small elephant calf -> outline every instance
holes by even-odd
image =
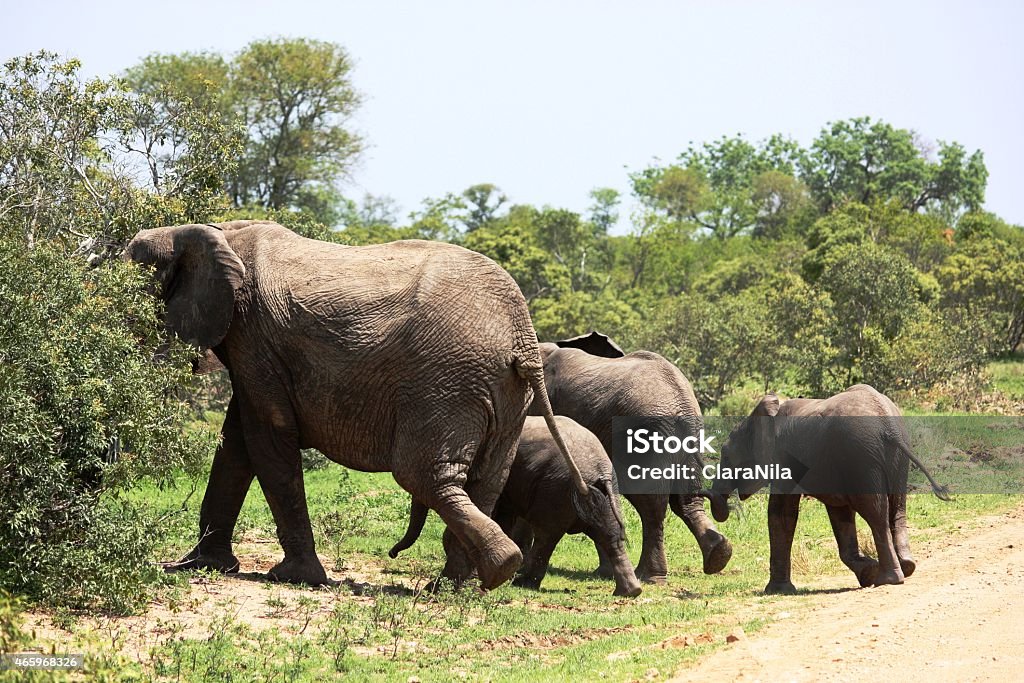
[[[854,572],[861,586],[900,584],[915,571],[916,563],[910,552],[906,514],[908,472],[911,461],[924,473],[938,498],[949,500],[945,487],[940,486],[912,451],[908,431],[898,408],[891,400],[868,385],[859,384],[827,399],[792,399],[781,403],[773,393],[764,397],[751,414],[729,436],[721,451],[721,468],[726,471],[749,469],[755,476],[715,480],[706,495],[716,520],[723,523],[729,516],[727,497],[736,489],[742,501],[769,483],[764,474],[757,475],[758,469],[778,466],[796,474],[795,481],[772,481],[767,511],[770,543],[770,577],[765,593],[792,593],[796,590],[791,581],[791,551],[802,493],[819,499],[826,506],[842,562]],[[879,559],[864,556],[859,547],[854,515],[859,514],[870,527]]]
[[[522,548],[525,560],[513,585],[537,589],[546,573],[552,552],[565,534],[585,533],[611,560],[617,595],[634,597],[643,591],[625,551],[625,529],[618,500],[618,489],[611,463],[601,443],[595,435],[566,416],[555,416],[559,429],[590,491],[590,495],[584,497],[574,490],[570,473],[542,417],[527,417],[514,461],[504,490],[496,504],[493,517]],[[408,530],[405,535],[388,553],[393,558],[415,542],[422,530],[427,514],[427,507],[413,500]],[[532,547],[527,547],[532,536]]]

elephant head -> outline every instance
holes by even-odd
[[[625,357],[625,352],[606,335],[596,331],[591,331],[590,333],[567,339],[554,342],[559,348],[578,348],[591,355],[609,358]]]
[[[779,410],[780,404],[778,398],[773,394],[769,394],[762,398],[751,414],[740,423],[731,433],[721,449],[720,468],[744,468],[770,464],[773,457],[775,432],[774,419]],[[767,481],[741,479],[737,480],[718,477],[709,490],[701,493],[710,500],[712,514],[716,521],[723,522],[729,518],[728,496],[737,489],[741,500],[748,498],[766,485]]]
[[[122,258],[153,268],[157,292],[166,305],[164,319],[167,329],[188,343],[205,351],[219,344],[227,333],[233,315],[235,292],[241,286],[245,273],[245,266],[229,245],[222,229],[209,225],[186,225],[142,230],[127,245]]]

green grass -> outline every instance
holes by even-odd
[[[327,568],[350,580],[330,589],[291,589],[268,583],[249,584],[270,629],[237,617],[241,606],[215,597],[246,580],[173,575],[156,600],[173,615],[140,628],[130,622],[64,614],[49,615],[69,632],[55,640],[65,652],[78,647],[89,653],[89,678],[190,681],[313,681],[338,676],[353,680],[520,680],[641,679],[656,669],[658,678],[667,677],[693,659],[724,644],[725,634],[739,626],[750,634],[771,621],[778,612],[798,612],[814,592],[857,587],[856,578],[840,563],[824,506],[805,498],[793,548],[794,583],[801,589],[797,596],[764,596],[761,592],[768,578],[767,495],[751,497],[719,529],[732,540],[735,555],[723,574],[704,576],[698,547],[681,521],[669,513],[665,538],[670,574],[667,586],[646,586],[638,600],[612,597],[613,583],[591,574],[598,561],[591,542],[583,536],[566,537],[556,550],[540,592],[505,586],[483,595],[472,588],[434,595],[414,590],[433,578],[444,563],[440,520],[432,513],[418,543],[394,561],[385,554],[406,528],[409,499],[388,474],[359,473],[332,464],[305,474],[306,492],[318,550]],[[1001,479],[1022,482],[1021,417],[912,418],[910,426],[920,453],[940,482],[951,484],[956,496],[947,504],[928,494],[910,496],[908,503],[912,548],[932,538],[956,534],[967,518],[997,513],[1020,503],[1020,495],[963,495],[964,491],[995,490]],[[167,519],[156,560],[174,560],[193,547],[205,481],[193,482],[182,474],[169,486],[143,485],[130,496]],[[238,520],[235,542],[245,571],[250,571],[256,555],[264,563],[280,557],[273,520],[260,488],[254,483]],[[623,500],[632,560],[639,558],[640,520]],[[125,629],[151,628],[143,646],[125,655]],[[1024,379],[1008,369],[999,381],[1004,388]],[[919,571],[942,571],[918,552]],[[861,521],[861,538],[870,537]]]
[[[1024,400],[1024,363],[1020,356],[1014,355],[991,362],[987,368],[994,388],[1015,400]]]
[[[255,629],[231,618],[231,610],[203,615],[212,626],[208,635],[180,634],[162,640],[140,658],[118,662],[143,677],[187,681],[222,680],[229,672],[234,680],[318,680],[337,673],[354,680],[448,680],[461,677],[476,680],[573,680],[602,676],[617,680],[641,678],[655,668],[663,678],[694,658],[723,644],[725,633],[739,625],[749,634],[768,622],[774,612],[796,610],[808,598],[761,595],[767,577],[766,495],[753,496],[720,528],[734,542],[734,557],[722,575],[704,576],[696,544],[680,520],[670,515],[665,533],[671,573],[668,586],[646,586],[643,595],[634,600],[612,597],[613,582],[592,575],[597,559],[591,543],[582,536],[566,537],[556,551],[540,592],[505,586],[482,596],[472,589],[435,596],[407,589],[427,582],[442,566],[441,523],[433,513],[419,542],[395,561],[385,553],[404,530],[409,498],[388,475],[352,472],[335,465],[306,474],[306,489],[319,551],[329,569],[364,577],[325,592],[311,589],[284,598],[268,583],[265,603],[270,613],[302,613],[303,595],[314,596],[322,607],[316,620],[301,634],[275,629]],[[824,506],[805,499],[793,551],[794,581],[804,594],[836,585],[856,589],[856,579],[839,561]],[[959,496],[950,504],[929,495],[913,495],[908,502],[913,541],[954,532],[965,516],[997,512],[1020,500],[1009,496]],[[192,547],[202,488],[188,499],[186,512],[179,512],[192,484],[183,476],[173,488],[142,487],[134,495],[171,516],[160,560],[173,559]],[[257,485],[252,486],[236,530],[244,566],[246,549],[256,543],[268,554],[280,556],[270,512]],[[631,506],[624,504],[633,560],[639,555],[640,525]],[[92,662],[97,672],[116,665],[109,645],[98,648]],[[665,640],[690,636],[686,647],[664,647]],[[188,593],[190,586],[179,578],[177,591]],[[188,611],[187,596],[178,595],[182,612]],[[923,571],[928,571],[928,557],[918,557]],[[79,633],[86,633],[93,625],[80,623]]]

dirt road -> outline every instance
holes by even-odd
[[[834,588],[803,599],[791,612],[780,612],[769,626],[677,672],[674,681],[829,681],[898,680],[904,683],[919,681],[1024,681],[1024,506],[1002,516],[982,519],[976,529],[914,548],[919,570],[903,585],[848,591],[849,581],[837,580]]]

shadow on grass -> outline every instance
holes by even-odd
[[[579,570],[567,569],[551,566],[547,569],[547,574],[571,579],[579,581],[584,581],[605,580],[597,574],[595,570]],[[611,582],[614,580],[609,577],[607,581]]]

